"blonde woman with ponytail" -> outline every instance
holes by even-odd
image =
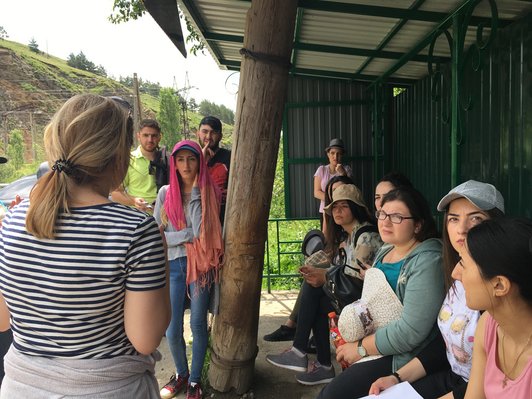
[[[157,382],[154,376],[155,353],[169,321],[170,313],[165,256],[161,234],[152,216],[110,201],[107,196],[123,179],[127,169],[133,137],[133,129],[127,102],[118,98],[87,94],[74,96],[62,106],[45,130],[44,143],[51,171],[41,178],[28,199],[13,208],[5,218],[0,238],[0,328],[12,327],[13,343],[5,358],[6,375],[1,388],[0,398],[96,397],[101,398],[158,398]]]

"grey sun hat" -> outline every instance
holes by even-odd
[[[344,184],[334,189],[332,196],[332,201],[328,206],[324,207],[324,211],[329,215],[333,214],[332,213],[332,208],[335,203],[342,200],[348,200],[364,208],[368,209],[364,201],[363,196],[359,188],[353,184]]]
[[[454,200],[458,198],[465,198],[481,210],[488,210],[496,208],[504,213],[504,199],[500,192],[491,184],[480,182],[473,180],[469,180],[457,186],[441,199],[437,207],[438,211],[445,211],[449,204]]]
[[[328,147],[325,148],[326,153],[327,152],[332,148],[338,148],[345,152],[345,148],[343,140],[339,138],[333,138],[330,142]]]

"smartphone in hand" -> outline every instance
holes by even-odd
[[[361,259],[356,259],[356,261],[359,266],[362,270],[367,270],[367,267],[359,260]]]

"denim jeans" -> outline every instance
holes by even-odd
[[[187,264],[187,257],[180,257],[169,261],[170,271],[170,293],[172,312],[171,322],[166,332],[166,336],[178,375],[185,376],[189,374],[188,364],[186,354],[186,344],[183,335],[184,316],[187,292],[186,282]],[[192,361],[189,382],[200,382],[202,370],[208,342],[207,314],[210,296],[210,287],[200,288],[195,294],[195,283],[189,284],[191,314],[190,319],[190,325],[193,337],[192,350]]]

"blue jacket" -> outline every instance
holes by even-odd
[[[402,303],[404,307],[401,318],[376,331],[375,336],[376,347],[382,355],[393,355],[393,372],[404,365],[417,355],[436,336],[437,330],[436,319],[445,295],[442,261],[442,245],[440,240],[435,238],[426,240],[418,245],[406,258],[401,268],[395,292]],[[376,262],[382,259],[394,246],[386,245],[381,248],[376,257]]]

